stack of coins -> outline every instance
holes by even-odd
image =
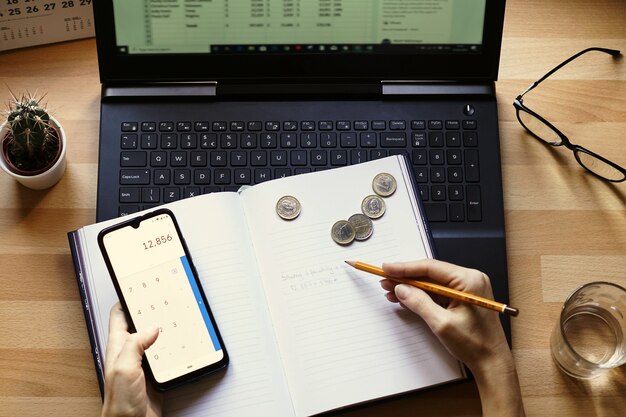
[[[385,173],[380,173],[373,178],[372,187],[375,194],[366,196],[361,203],[361,213],[354,214],[347,220],[340,220],[334,223],[331,229],[331,236],[334,241],[341,245],[347,245],[351,243],[355,240],[362,241],[369,239],[373,233],[373,219],[377,219],[383,216],[386,210],[386,206],[383,199],[392,195],[397,190],[397,183],[395,179],[391,174]]]

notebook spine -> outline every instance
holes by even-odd
[[[100,391],[101,397],[104,398],[104,370],[101,356],[97,342],[95,325],[91,311],[85,277],[85,264],[80,247],[80,236],[78,231],[73,231],[68,233],[68,239],[74,267],[80,297],[83,310],[90,343]]]

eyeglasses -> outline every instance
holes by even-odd
[[[554,146],[564,146],[573,152],[578,163],[588,171],[594,175],[605,180],[613,182],[621,182],[626,180],[626,169],[611,161],[581,146],[573,144],[562,132],[544,118],[523,104],[523,96],[536,87],[543,81],[555,72],[573,60],[586,53],[592,51],[600,51],[615,56],[621,55],[619,50],[615,50],[603,48],[592,47],[581,51],[561,63],[532,84],[521,94],[517,96],[513,104],[516,110],[518,120],[521,124],[531,135],[547,144]]]

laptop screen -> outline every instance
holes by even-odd
[[[341,82],[395,80],[495,80],[497,75],[504,14],[504,0],[101,0],[94,3],[101,82],[204,81],[253,82],[260,80]]]
[[[477,53],[482,45],[486,0],[318,0],[314,1],[292,0],[137,1],[114,0],[113,4],[118,54],[270,54],[275,53],[292,54],[321,53],[398,53],[402,54],[429,53]]]

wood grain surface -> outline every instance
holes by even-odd
[[[569,150],[546,147],[527,135],[517,122],[512,104],[514,97],[559,62],[586,47],[597,46],[626,50],[626,0],[508,0],[500,72],[497,84],[511,304],[520,308],[523,314],[512,320],[513,348],[528,416],[624,416],[626,411],[626,367],[621,367],[600,378],[586,382],[575,381],[558,372],[549,354],[549,337],[564,298],[581,283],[594,280],[607,280],[626,285],[626,183],[608,184],[589,175],[577,164]],[[5,175],[0,175],[0,416],[96,416],[100,414],[101,400],[66,236],[66,232],[95,221],[100,86],[95,41],[91,39],[0,53],[0,103],[8,102],[10,90],[46,92],[49,106],[68,134],[68,168],[61,182],[48,191],[29,191]],[[568,65],[525,97],[525,103],[557,125],[573,141],[626,166],[626,61],[593,52]],[[463,382],[340,413],[344,416],[476,416],[482,414],[474,382]]]

